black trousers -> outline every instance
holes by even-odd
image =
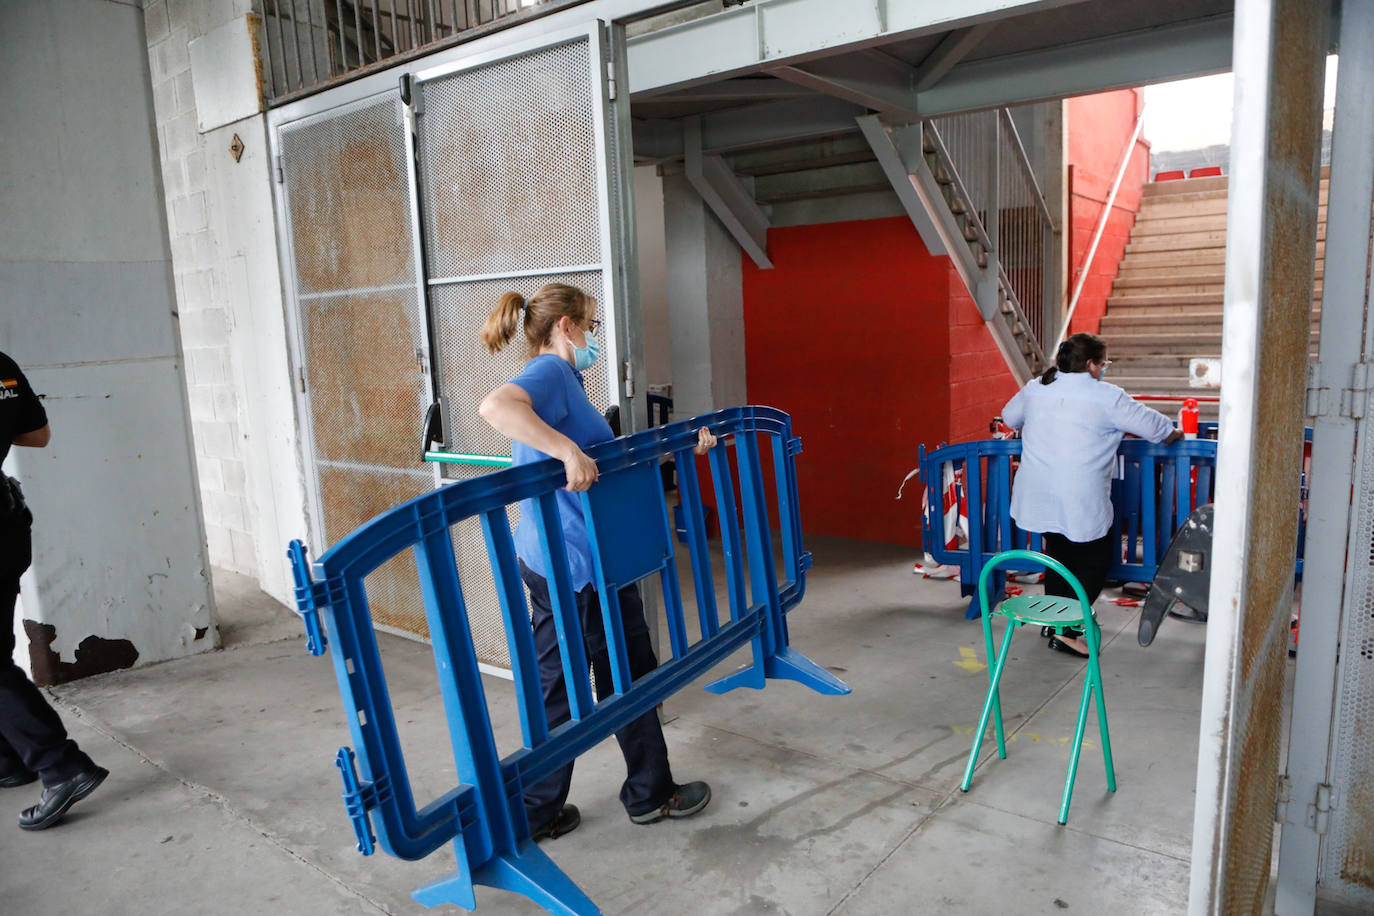
[[[1061,562],[1080,582],[1090,603],[1096,600],[1105,585],[1108,570],[1112,564],[1112,537],[1110,533],[1100,538],[1086,542],[1075,542],[1058,533],[1047,533],[1043,535],[1044,553]],[[1045,575],[1045,594],[1071,598],[1076,597],[1072,588],[1062,576],[1047,569]]]
[[[666,803],[676,788],[670,771],[666,746],[656,708],[649,710],[615,734],[626,763],[627,775],[619,796],[630,816],[646,813]],[[546,713],[550,730],[570,720],[571,714],[547,581],[522,562],[519,569],[531,596],[531,620]],[[611,694],[614,690],[599,597],[590,584],[575,595],[587,653],[594,673],[598,701]],[[637,680],[657,667],[637,586],[629,586],[618,592],[631,676]],[[531,831],[548,822],[565,806],[574,769],[571,763],[524,791],[526,813]]]
[[[31,532],[29,524],[0,524],[0,613],[0,776],[27,770],[38,774],[46,787],[64,781],[95,766],[68,736],[60,719],[43,694],[13,660],[15,646],[14,617],[19,591],[19,577],[31,562]]]

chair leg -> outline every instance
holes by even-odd
[[[996,706],[996,713],[995,727],[998,741],[999,758],[1005,759],[1006,755],[1005,744],[1003,736],[998,693],[998,685],[1008,655],[1013,633],[1016,627],[1009,621],[1002,645],[990,676],[990,686],[975,732],[973,744],[960,787],[962,791],[967,792],[971,784],[971,779],[977,760],[988,719]]]
[[[1114,767],[1114,763],[1109,734],[1107,714],[1101,674],[1098,660],[1095,654],[1089,661],[1089,677],[1092,679],[1101,741],[1105,765],[1107,786],[1109,791],[1115,792],[1117,788]]]
[[[993,721],[1000,759],[1006,759],[1005,739],[1002,715],[1000,704],[1000,691],[997,686],[998,682],[993,680],[991,667],[989,671],[990,686],[993,702]],[[985,615],[982,620],[985,639],[985,656],[991,664],[995,657],[993,637],[989,618]],[[1009,621],[1006,625],[1005,638],[1009,639],[1011,633],[1017,628]]]
[[[1066,824],[1071,797],[1074,786],[1086,721],[1088,706],[1092,693],[1091,677],[1087,677],[1084,682],[1079,711],[1076,724],[1071,753],[1058,819],[1060,825]]]

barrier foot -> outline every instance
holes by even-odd
[[[524,840],[515,852],[499,854],[472,872],[471,882],[458,872],[416,890],[412,895],[416,901],[428,907],[444,904],[455,904],[470,911],[476,907],[473,885],[479,884],[513,892],[527,897],[555,916],[600,916],[601,912],[588,896],[540,849],[532,841]]]
[[[788,647],[778,650],[776,654],[764,660],[762,675],[757,665],[746,667],[706,686],[706,690],[720,695],[738,687],[763,688],[767,679],[785,679],[795,681],[824,695],[848,695],[852,688],[801,653]]]

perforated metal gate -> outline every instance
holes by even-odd
[[[430,383],[423,364],[427,347],[414,253],[413,205],[408,172],[409,133],[398,94],[393,90],[284,125],[277,138],[295,327],[307,470],[312,486],[315,549],[328,545],[374,515],[433,488],[434,474],[420,459],[418,420],[430,399]],[[427,630],[415,567],[396,558],[369,576],[368,591],[375,620],[384,626],[423,636]]]
[[[308,453],[314,484],[317,550],[330,544],[362,521],[435,485],[491,472],[491,467],[444,464],[441,477],[421,460],[420,419],[436,391],[441,397],[447,451],[508,456],[511,444],[487,425],[475,408],[488,391],[517,374],[528,356],[521,338],[495,357],[478,340],[479,329],[502,294],[513,289],[528,296],[547,281],[574,284],[598,298],[603,358],[585,376],[589,397],[602,410],[620,401],[621,336],[619,316],[621,183],[605,28],[594,22],[576,30],[475,55],[446,52],[446,61],[415,72],[407,110],[398,87],[280,126],[278,138],[299,358],[306,381],[302,404],[310,426]],[[475,523],[454,528],[454,546],[480,659],[493,666],[509,667],[504,630],[480,526]],[[414,564],[397,559],[373,574],[367,585],[375,621],[403,632],[427,635]],[[415,124],[413,169],[406,158],[412,148],[409,123]],[[366,380],[377,387],[365,391],[352,380]]]
[[[1374,404],[1366,393],[1366,408],[1358,429],[1359,451],[1347,572],[1348,582],[1341,637],[1330,771],[1331,785],[1346,796],[1332,800],[1330,828],[1324,839],[1320,863],[1320,884],[1374,909],[1374,485]],[[1374,362],[1374,352],[1366,348],[1365,363]]]

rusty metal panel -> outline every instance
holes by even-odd
[[[1189,912],[1260,914],[1270,875],[1286,648],[1292,594],[1305,389],[1317,231],[1321,121],[1327,11],[1302,0],[1241,0],[1237,4],[1234,54],[1236,87],[1228,210],[1221,419],[1224,434],[1218,456],[1215,548],[1201,725]]]
[[[429,401],[429,380],[418,354],[424,347],[425,330],[418,299],[407,161],[409,138],[399,100],[390,92],[282,126],[279,141],[294,309],[308,445],[307,464],[315,487],[316,546],[328,545],[380,512],[430,490],[435,476],[422,460],[418,435],[422,407]],[[368,595],[377,624],[422,637],[428,633],[413,560],[397,558],[368,576]]]

